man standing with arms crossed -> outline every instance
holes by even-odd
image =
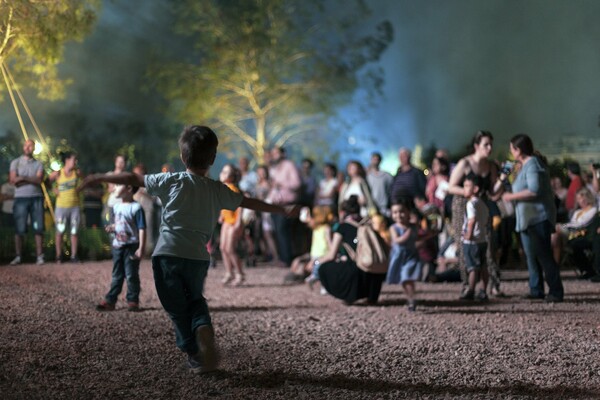
[[[37,257],[36,264],[40,265],[44,264],[44,258],[42,244],[44,224],[44,199],[41,186],[44,174],[42,163],[33,158],[33,153],[35,146],[33,140],[27,139],[23,146],[23,155],[12,161],[10,165],[9,180],[11,184],[15,185],[15,190],[13,211],[16,232],[15,237],[15,243],[16,257],[11,261],[10,265],[19,265],[22,261],[22,254],[23,242],[27,229],[28,217],[30,217],[35,238],[36,250]]]

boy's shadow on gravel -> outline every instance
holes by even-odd
[[[245,312],[266,311],[270,311],[292,309],[309,309],[316,308],[315,306],[303,305],[291,305],[289,306],[223,306],[211,307],[210,310],[212,312]]]
[[[417,309],[419,309],[419,306],[432,307],[464,308],[465,307],[471,308],[472,307],[481,307],[495,304],[491,302],[470,301],[466,300],[456,300],[452,299],[446,300],[433,300],[421,299],[417,301]],[[379,301],[376,306],[386,307],[403,306],[407,305],[407,301],[404,299],[385,299]],[[507,304],[504,301],[503,304]]]
[[[467,396],[471,395],[496,396],[523,396],[535,398],[598,398],[598,391],[585,388],[560,386],[559,388],[553,387],[541,387],[527,383],[517,383],[494,387],[484,386],[441,385],[403,382],[392,382],[380,379],[368,379],[354,378],[339,374],[321,376],[317,377],[275,370],[255,373],[249,373],[229,371],[219,371],[211,374],[216,380],[231,379],[235,382],[236,386],[265,389],[278,389],[288,387],[313,386],[331,389],[344,389],[353,391],[357,394],[370,394],[392,392],[400,392],[426,396]]]

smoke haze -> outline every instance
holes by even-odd
[[[498,146],[506,146],[508,138],[519,131],[529,133],[536,142],[557,138],[567,133],[597,138],[600,109],[600,92],[596,85],[600,80],[600,25],[596,20],[600,12],[600,2],[589,0],[535,0],[517,1],[495,0],[439,0],[417,1],[379,0],[368,3],[374,12],[365,25],[389,19],[394,27],[394,40],[379,62],[385,73],[384,98],[338,143],[364,152],[408,146],[436,144],[453,152],[461,151],[477,129],[493,131]],[[105,1],[94,32],[82,43],[69,44],[61,70],[63,75],[75,79],[65,100],[52,103],[35,100],[32,94],[26,94],[41,126],[49,136],[60,138],[65,131],[72,130],[70,115],[83,115],[90,121],[101,122],[112,119],[143,121],[148,124],[162,123],[161,102],[157,96],[143,89],[147,67],[165,55],[183,55],[185,46],[171,31],[172,19],[166,1]],[[18,124],[9,102],[0,104],[0,135],[8,130],[19,131]],[[90,127],[85,135],[126,135],[127,132],[96,132]],[[350,118],[362,104],[354,104],[341,111]],[[370,135],[377,137],[375,143],[363,139]]]

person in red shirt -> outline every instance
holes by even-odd
[[[579,164],[575,162],[567,163],[567,174],[570,181],[568,188],[567,195],[565,201],[565,206],[569,213],[570,216],[576,207],[576,194],[583,186],[583,182],[580,176],[581,172]]]

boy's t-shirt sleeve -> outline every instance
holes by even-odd
[[[230,189],[224,184],[220,182],[216,182],[215,187],[217,193],[217,197],[220,203],[221,209],[233,210],[237,209],[241,203],[243,198],[243,194],[239,192],[235,192]]]
[[[143,208],[140,206],[134,216],[138,230],[145,229],[146,229],[146,223],[145,214]]]
[[[157,174],[144,175],[144,184],[146,188],[147,193],[152,196],[160,196],[161,188],[167,180],[169,174],[163,173],[159,173]]]
[[[476,209],[474,204],[472,201],[468,201],[466,207],[466,215],[467,219],[471,219],[476,217]]]

